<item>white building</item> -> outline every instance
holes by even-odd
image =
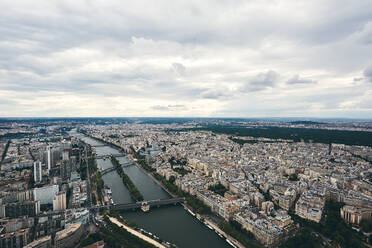
[[[47,152],[47,163],[48,173],[50,171],[51,167],[51,149],[48,145]]]
[[[59,186],[57,185],[51,185],[40,188],[35,188],[34,191],[34,200],[39,200],[40,202],[40,204],[53,204],[54,197],[59,191]]]

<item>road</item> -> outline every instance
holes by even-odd
[[[88,198],[88,206],[91,207],[92,201],[91,190],[90,181],[89,166],[87,154],[87,147],[85,144],[85,157],[86,165],[87,181],[87,192],[89,197]]]

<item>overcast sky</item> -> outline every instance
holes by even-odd
[[[6,117],[19,116],[25,117],[40,116],[160,116],[225,117],[336,117],[372,118],[372,0],[290,0],[286,1],[264,0],[194,0],[119,1],[37,0],[0,0],[0,116]]]

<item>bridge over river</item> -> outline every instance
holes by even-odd
[[[146,205],[147,205],[151,208],[152,207],[157,207],[165,205],[169,205],[173,204],[182,203],[185,201],[185,197],[177,197],[179,198],[163,199],[155,200],[138,202],[134,203],[118,204],[111,205],[97,206],[91,207],[91,209],[105,209],[124,210],[133,210],[141,208],[141,206]]]
[[[109,168],[102,170],[99,171],[102,176],[110,172],[115,171],[115,167],[109,167]],[[136,165],[133,162],[129,161],[128,162],[122,163],[119,164],[123,167],[127,167],[132,165]]]
[[[110,159],[111,156],[116,157],[116,158],[119,157],[125,157],[125,155],[123,154],[111,154],[113,155],[103,155],[97,156],[94,158],[99,159]]]
[[[109,146],[104,144],[100,144],[98,145],[92,145],[92,147],[100,147]]]
[[[113,167],[111,167],[100,171],[101,176],[102,176],[110,172],[115,171],[115,168]]]

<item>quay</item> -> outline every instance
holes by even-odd
[[[155,240],[133,229],[125,225],[119,221],[115,218],[111,217],[109,217],[109,220],[113,223],[123,228],[127,231],[136,236],[155,246],[155,247],[162,248],[166,248],[166,247]]]

